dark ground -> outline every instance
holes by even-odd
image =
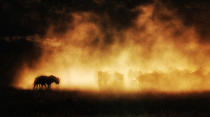
[[[175,94],[153,93],[143,93],[134,95],[132,94],[123,95],[105,94],[87,92],[71,91],[34,91],[28,90],[6,89],[1,90],[0,110],[2,117],[6,116],[10,117],[14,116],[29,117],[49,117],[61,117],[65,116],[67,117],[71,116],[82,117],[92,116],[97,117],[137,117],[198,117],[210,117],[210,92],[197,93],[185,94]]]

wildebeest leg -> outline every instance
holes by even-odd
[[[51,87],[51,84],[48,84],[48,89],[52,88]]]
[[[45,90],[47,88],[47,84],[44,84]]]
[[[39,89],[39,84],[36,84],[35,89]]]
[[[43,90],[45,88],[45,84],[44,84],[41,85]]]
[[[35,90],[36,86],[36,84],[34,84],[33,90]]]

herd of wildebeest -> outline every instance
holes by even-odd
[[[113,76],[105,72],[98,72],[98,84],[101,89],[108,89],[112,88],[113,84],[115,87],[115,89],[121,89],[123,88],[124,80],[123,82],[124,78],[123,75],[119,73],[115,73]],[[53,75],[45,76],[47,75],[42,75],[37,77],[36,77],[34,81],[33,88],[34,90],[45,89],[50,89],[53,82],[54,83],[58,85],[60,82],[60,78],[57,77]]]
[[[123,79],[124,79],[122,75],[120,74],[115,74],[115,75],[114,79],[107,75],[109,74],[105,74],[101,72],[99,72],[98,75],[98,83],[101,89],[108,89],[112,86],[115,85],[115,89],[116,87],[118,88],[122,88],[123,86]],[[34,90],[45,89],[50,89],[53,82],[54,83],[58,85],[60,82],[60,78],[57,77],[53,75],[48,76],[44,75],[42,75],[37,77],[36,77],[34,81],[33,88]]]
[[[46,87],[46,88],[50,89],[52,83],[54,83],[59,84],[60,80],[58,77],[52,75],[48,76],[41,75],[41,76],[36,77],[34,82],[34,86],[33,89],[38,89]]]

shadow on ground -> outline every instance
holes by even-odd
[[[85,92],[73,91],[33,91],[29,90],[7,89],[1,89],[1,100],[0,110],[2,115],[12,117],[12,116],[31,117],[61,117],[65,116],[67,117],[72,116],[81,117],[85,117],[89,116],[94,117],[153,117],[199,117],[203,116],[210,117],[210,92],[197,93],[185,94],[174,94],[152,93],[144,93],[133,95],[117,95]]]

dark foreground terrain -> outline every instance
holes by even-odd
[[[1,89],[0,111],[2,117],[8,116],[9,117],[17,116],[26,117],[64,117],[62,116],[71,117],[85,117],[89,116],[94,117],[210,117],[210,93],[208,92],[201,93],[181,94],[174,94],[152,93],[144,93],[133,95],[134,94],[121,95],[94,93],[89,92],[69,91],[34,91],[28,90],[6,89]]]

